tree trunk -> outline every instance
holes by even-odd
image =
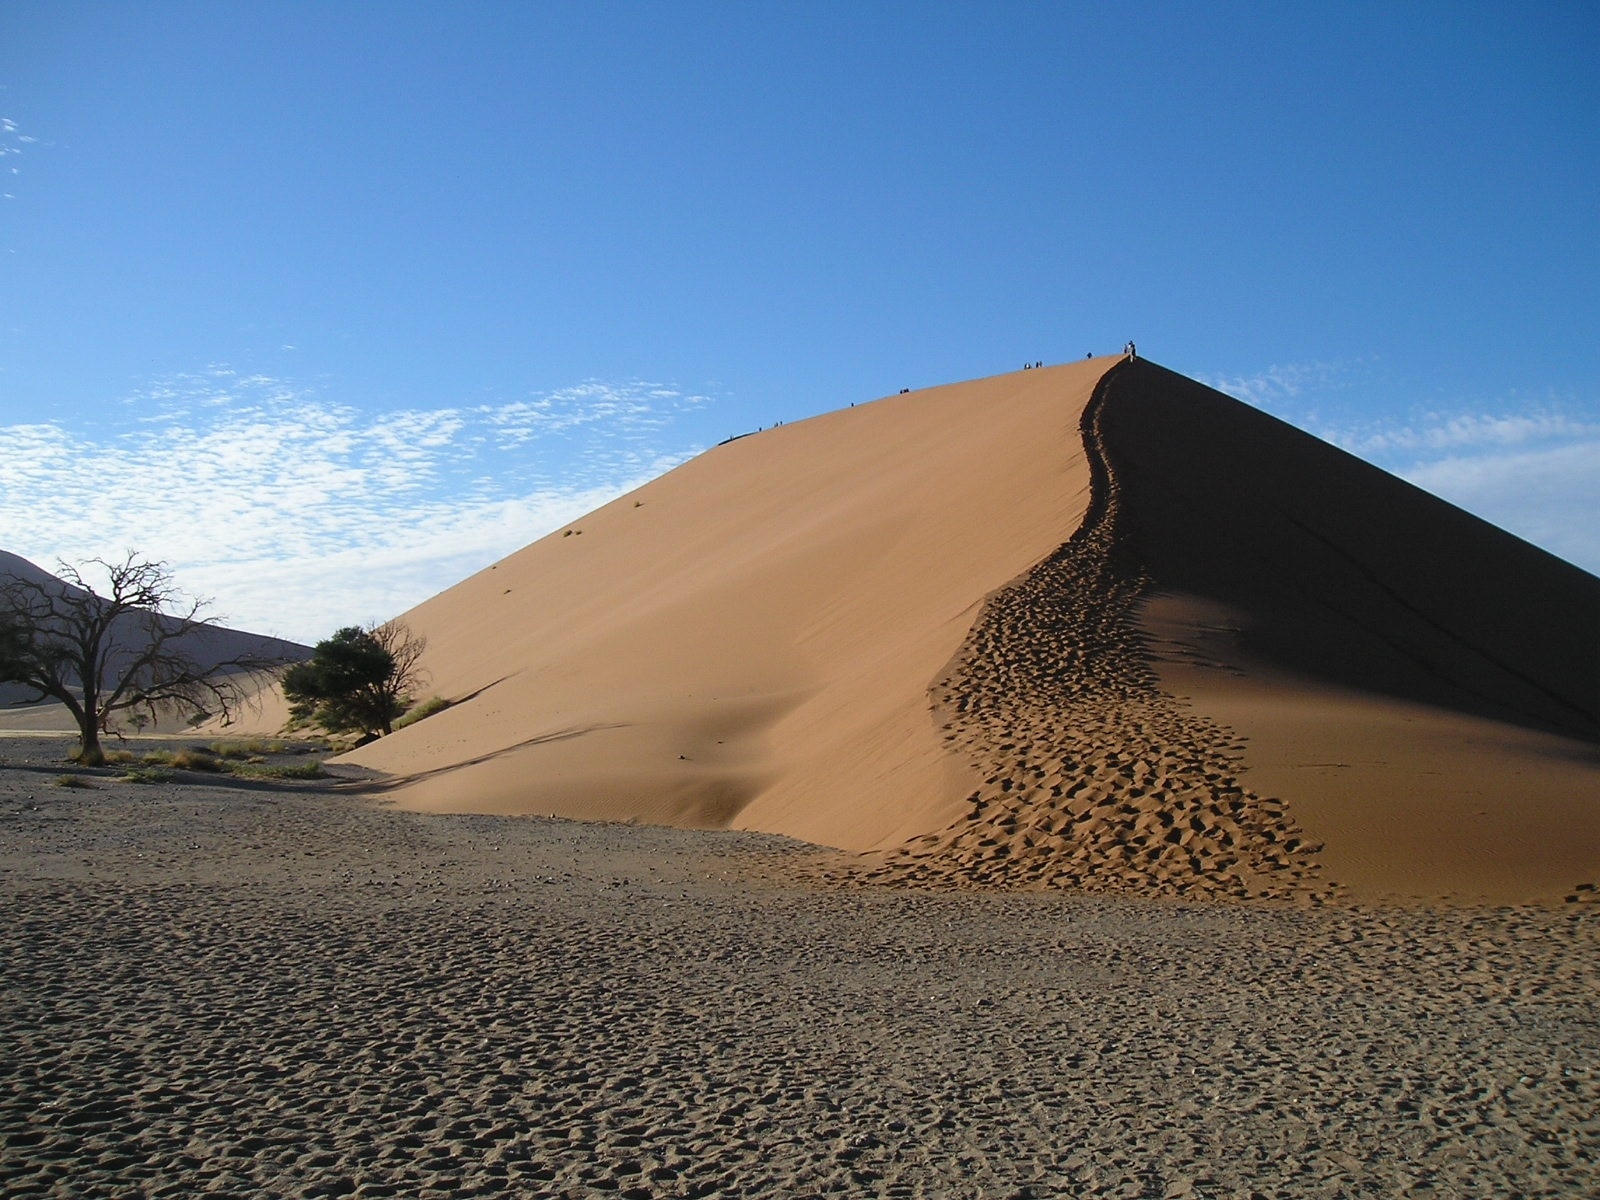
[[[80,748],[73,757],[79,765],[90,767],[105,766],[106,758],[100,742],[98,722],[86,714],[79,718],[80,736]]]

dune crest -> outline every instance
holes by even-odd
[[[1582,636],[1600,620],[1600,581],[1282,422],[1142,360],[1113,366],[1096,390],[1082,427],[1096,492],[1082,527],[1058,552],[993,597],[934,695],[948,741],[983,777],[959,820],[878,857],[874,877],[962,885],[1040,885],[1155,894],[1324,898],[1343,893],[1377,900],[1426,895],[1472,901],[1594,901],[1600,893],[1600,639]]]
[[[1118,479],[1108,459],[1101,428],[1110,377],[1124,368],[1120,364],[1100,383],[1080,422],[1095,492],[1082,526],[1055,554],[992,597],[949,670],[933,690],[935,709],[952,750],[967,757],[982,777],[961,820],[885,855],[871,877],[933,883],[1035,885],[1155,895],[1257,897],[1321,896],[1328,891],[1310,845],[1280,801],[1261,798],[1238,783],[1242,747],[1227,728],[1198,715],[1161,690],[1137,622],[1137,605],[1152,582],[1129,547]]]

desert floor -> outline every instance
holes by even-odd
[[[813,883],[820,852],[779,838],[551,820],[403,813],[335,789],[232,784],[195,775],[150,785],[77,770],[96,790],[57,787],[65,741],[11,738],[0,741],[0,1183],[6,1196],[713,1196],[1577,1196],[1600,1191],[1600,904],[1547,909],[1388,909],[1151,901],[1039,892],[938,892]]]

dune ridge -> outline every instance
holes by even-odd
[[[1136,619],[1138,603],[1152,582],[1128,547],[1117,474],[1109,461],[1100,422],[1119,363],[1102,378],[1079,422],[1093,490],[1082,526],[1052,556],[988,598],[979,620],[930,696],[947,745],[967,757],[983,781],[967,798],[968,811],[949,826],[882,855],[865,875],[878,880],[984,886],[1043,886],[1149,895],[1277,898],[1325,896],[1329,891],[1309,843],[1280,801],[1257,795],[1237,782],[1242,747],[1231,730],[1186,709],[1160,687]]]
[[[868,877],[975,886],[1039,886],[1191,896],[1445,898],[1464,901],[1593,903],[1600,895],[1600,622],[1600,581],[1416,488],[1214,390],[1143,360],[1114,365],[1098,385],[1081,427],[1095,493],[1080,529],[1057,553],[990,598],[968,641],[932,694],[949,746],[969,759],[980,778],[958,820],[878,857]]]

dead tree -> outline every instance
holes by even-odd
[[[185,595],[173,583],[167,566],[130,553],[119,563],[95,559],[76,565],[61,563],[57,577],[0,579],[0,682],[20,683],[35,692],[20,703],[57,699],[70,711],[79,729],[80,743],[74,758],[85,766],[102,765],[106,759],[99,739],[127,715],[152,720],[176,714],[197,721],[213,716],[229,717],[246,703],[259,676],[284,665],[285,660],[249,654],[226,656],[225,634],[205,612],[206,602]],[[83,567],[99,566],[107,578],[104,595],[84,578]]]

